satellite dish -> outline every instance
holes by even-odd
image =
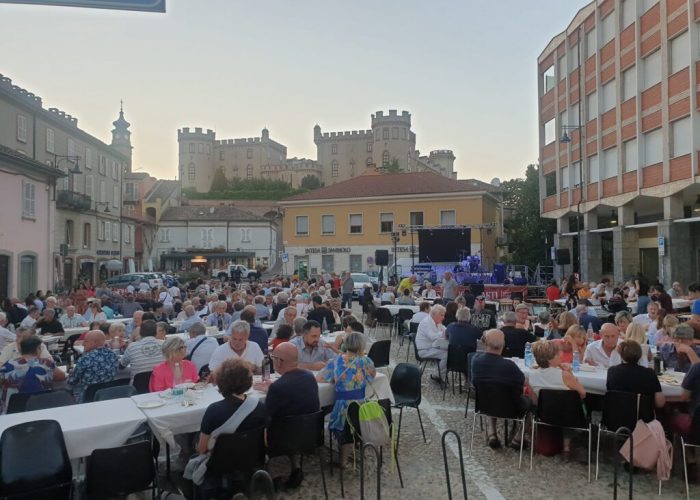
[[[490,184],[495,187],[500,187],[501,183],[500,179],[497,177],[496,177],[491,180]]]

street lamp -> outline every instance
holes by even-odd
[[[391,232],[391,240],[393,244],[394,248],[394,281],[395,285],[398,284],[397,269],[397,245],[400,240],[400,233],[395,231]]]
[[[72,155],[61,155],[53,154],[53,164],[54,168],[59,168],[60,163],[64,161],[68,161],[73,163],[73,168],[69,169],[68,173],[70,174],[71,182],[71,191],[74,191],[74,175],[82,174],[79,165],[80,156]]]
[[[105,207],[103,211],[105,213],[111,213],[111,211],[109,207],[109,202],[95,202],[96,208],[97,211],[97,207],[101,205],[104,205]]]

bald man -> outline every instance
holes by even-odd
[[[84,349],[84,353],[79,359],[75,367],[68,377],[68,383],[72,388],[77,400],[82,403],[85,391],[89,385],[100,383],[108,382],[114,379],[117,373],[119,362],[118,356],[110,349],[105,346],[106,340],[105,334],[100,330],[91,330],[86,335],[83,343]]]
[[[279,427],[275,422],[284,417],[296,415],[305,415],[320,411],[320,407],[317,382],[311,372],[298,367],[298,348],[289,342],[285,342],[278,345],[271,354],[275,371],[282,376],[268,387],[265,405],[271,420],[269,428],[268,441],[271,448],[275,448],[275,441],[283,440],[285,436],[276,435],[274,429]],[[284,485],[286,489],[293,489],[298,487],[303,479],[299,456],[290,457],[292,465],[291,473]]]
[[[617,349],[619,341],[619,329],[613,323],[604,323],[600,330],[601,339],[593,342],[587,346],[584,356],[584,362],[590,365],[596,366],[600,366],[607,368],[618,365],[623,362]]]

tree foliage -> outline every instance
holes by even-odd
[[[316,189],[321,187],[322,185],[319,178],[313,175],[309,174],[302,178],[300,185],[300,187],[310,190]]]
[[[214,175],[211,186],[210,191],[215,191],[224,190],[228,188],[228,182],[225,176],[223,169],[217,169]]]
[[[551,219],[540,218],[539,178],[537,165],[529,165],[526,170],[525,177],[508,180],[502,183],[504,212],[505,212],[504,229],[507,235],[511,256],[510,261],[515,264],[527,265],[533,268],[538,264],[547,265],[551,264],[549,257],[549,248],[553,243],[553,236],[556,230],[556,222]]]
[[[253,200],[279,200],[297,194],[308,191],[306,188],[294,189],[285,181],[264,179],[243,179],[235,178],[231,180],[226,179],[221,171],[217,171],[214,177],[210,191],[206,193],[200,193],[193,189],[187,189],[183,190],[183,194],[190,199]]]
[[[403,171],[400,166],[399,161],[396,157],[394,157],[389,164],[385,166],[386,172],[389,173],[399,173]]]

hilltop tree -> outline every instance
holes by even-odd
[[[311,175],[307,175],[301,179],[300,187],[310,190],[316,189],[321,187],[322,185],[318,177]]]
[[[387,173],[399,173],[403,171],[400,166],[399,161],[396,157],[394,157],[389,164],[385,166],[385,169]]]
[[[217,169],[214,175],[211,186],[210,191],[225,191],[228,187],[228,182],[225,176],[223,169],[219,168],[221,169]]]

